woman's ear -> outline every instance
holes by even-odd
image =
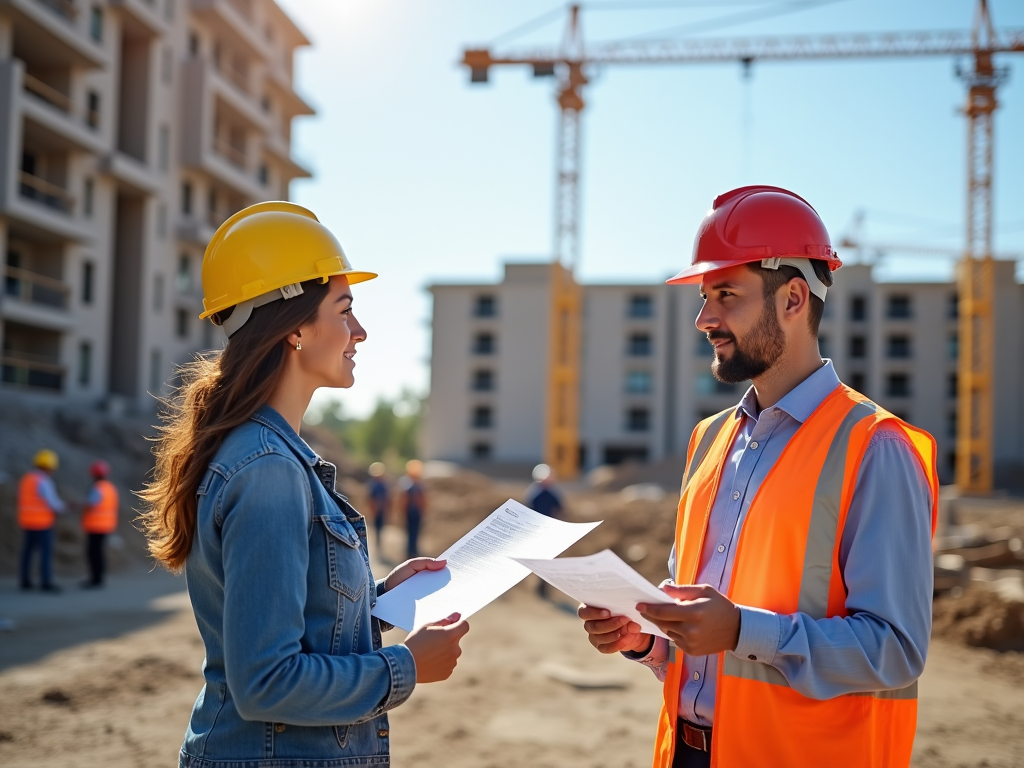
[[[297,330],[285,336],[286,343],[297,350],[301,350],[301,331]]]

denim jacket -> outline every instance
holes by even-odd
[[[335,466],[321,460],[274,410],[264,404],[248,422],[229,433],[198,487],[198,530],[186,566],[187,587],[207,654],[203,669],[206,683],[194,706],[179,760],[180,768],[300,768],[390,764],[387,711],[406,701],[417,680],[414,658],[405,645],[381,648],[381,630],[390,628],[369,615],[384,582],[375,584],[369,567],[364,520],[335,489]]]

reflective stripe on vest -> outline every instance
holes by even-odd
[[[842,534],[863,455],[874,433],[883,421],[898,426],[909,439],[931,484],[933,534],[936,521],[938,493],[934,441],[930,435],[899,420],[843,385],[834,390],[793,436],[755,494],[741,528],[728,595],[737,604],[765,608],[783,614],[803,612],[815,619],[846,616],[846,595],[838,560]],[[775,667],[723,653],[720,657],[713,732],[712,765],[721,768],[737,766],[783,766],[820,765],[877,768],[909,765],[916,725],[917,683],[900,690],[857,693],[822,701],[799,695]],[[694,583],[707,523],[717,493],[720,474],[734,443],[741,421],[734,409],[700,423],[691,438],[686,480],[680,499],[676,533],[676,571],[678,583]],[[673,761],[683,658],[672,648],[653,765],[668,768]]]
[[[116,488],[109,481],[100,480],[95,483],[95,488],[101,493],[101,499],[97,504],[86,509],[82,518],[82,528],[88,533],[112,533],[117,527],[118,495]]]
[[[54,526],[55,514],[39,492],[39,484],[46,476],[40,471],[32,471],[23,476],[19,484],[18,499],[18,522],[21,529],[26,530],[47,530]]]

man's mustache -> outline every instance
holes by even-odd
[[[709,343],[718,340],[732,341],[735,342],[735,338],[733,334],[723,331],[712,331],[705,334]]]

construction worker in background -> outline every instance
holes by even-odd
[[[406,462],[406,474],[398,481],[398,505],[404,516],[407,535],[407,557],[412,558],[418,557],[418,541],[423,517],[426,511],[426,497],[424,487],[422,483],[423,465],[419,460],[414,459]]]
[[[357,348],[368,336],[353,312],[354,286],[377,275],[353,269],[336,238],[309,210],[290,202],[258,203],[234,214],[217,229],[204,254],[202,272],[204,314],[228,336],[223,350],[197,359],[182,371],[183,382],[156,442],[154,480],[139,494],[145,505],[141,517],[154,558],[173,571],[185,570],[189,596],[205,647],[204,686],[195,703],[178,760],[179,768],[254,766],[292,767],[391,764],[388,711],[406,702],[417,685],[447,679],[454,669],[468,625],[457,613],[410,632],[402,643],[382,646],[382,633],[391,627],[370,615],[378,597],[418,572],[445,568],[445,561],[425,558],[407,561],[376,582],[369,572],[365,520],[336,489],[336,467],[319,457],[300,436],[303,417],[317,388],[354,386]]]
[[[916,726],[917,679],[923,670],[930,632],[932,589],[931,539],[935,529],[938,494],[934,438],[889,413],[839,381],[831,361],[821,359],[816,336],[833,270],[841,267],[821,219],[807,201],[784,189],[759,186],[736,189],[717,198],[696,235],[692,264],[667,282],[699,285],[704,303],[695,323],[714,347],[713,374],[722,382],[753,381],[738,405],[699,423],[690,439],[680,501],[665,604],[639,604],[637,608],[672,641],[642,633],[638,624],[592,605],[578,609],[592,644],[603,653],[621,652],[653,669],[665,686],[655,750],[654,766],[905,768],[910,761]]]
[[[52,477],[59,465],[59,458],[53,450],[44,449],[37,452],[33,461],[34,469],[21,478],[18,494],[18,525],[24,532],[20,571],[20,586],[23,591],[33,588],[30,572],[33,552],[38,549],[40,554],[41,590],[54,593],[61,591],[53,581],[52,572],[53,539],[56,516],[65,512],[66,506],[57,493]]]
[[[562,499],[555,486],[555,479],[553,470],[549,465],[542,463],[535,466],[532,472],[533,484],[527,489],[526,498],[526,506],[544,515],[558,519],[562,517],[563,511],[563,504]],[[538,579],[538,585],[537,594],[543,599],[547,598],[547,583],[542,579]]]
[[[107,462],[97,459],[90,467],[90,473],[94,481],[87,498],[81,521],[82,527],[86,535],[86,556],[91,577],[82,583],[83,588],[102,588],[105,569],[105,543],[107,536],[116,530],[119,498],[117,490],[109,480],[110,468]]]
[[[382,531],[385,523],[390,494],[387,483],[384,479],[386,469],[382,462],[373,462],[368,469],[369,477],[367,492],[374,515],[375,539],[378,552],[380,552]]]

